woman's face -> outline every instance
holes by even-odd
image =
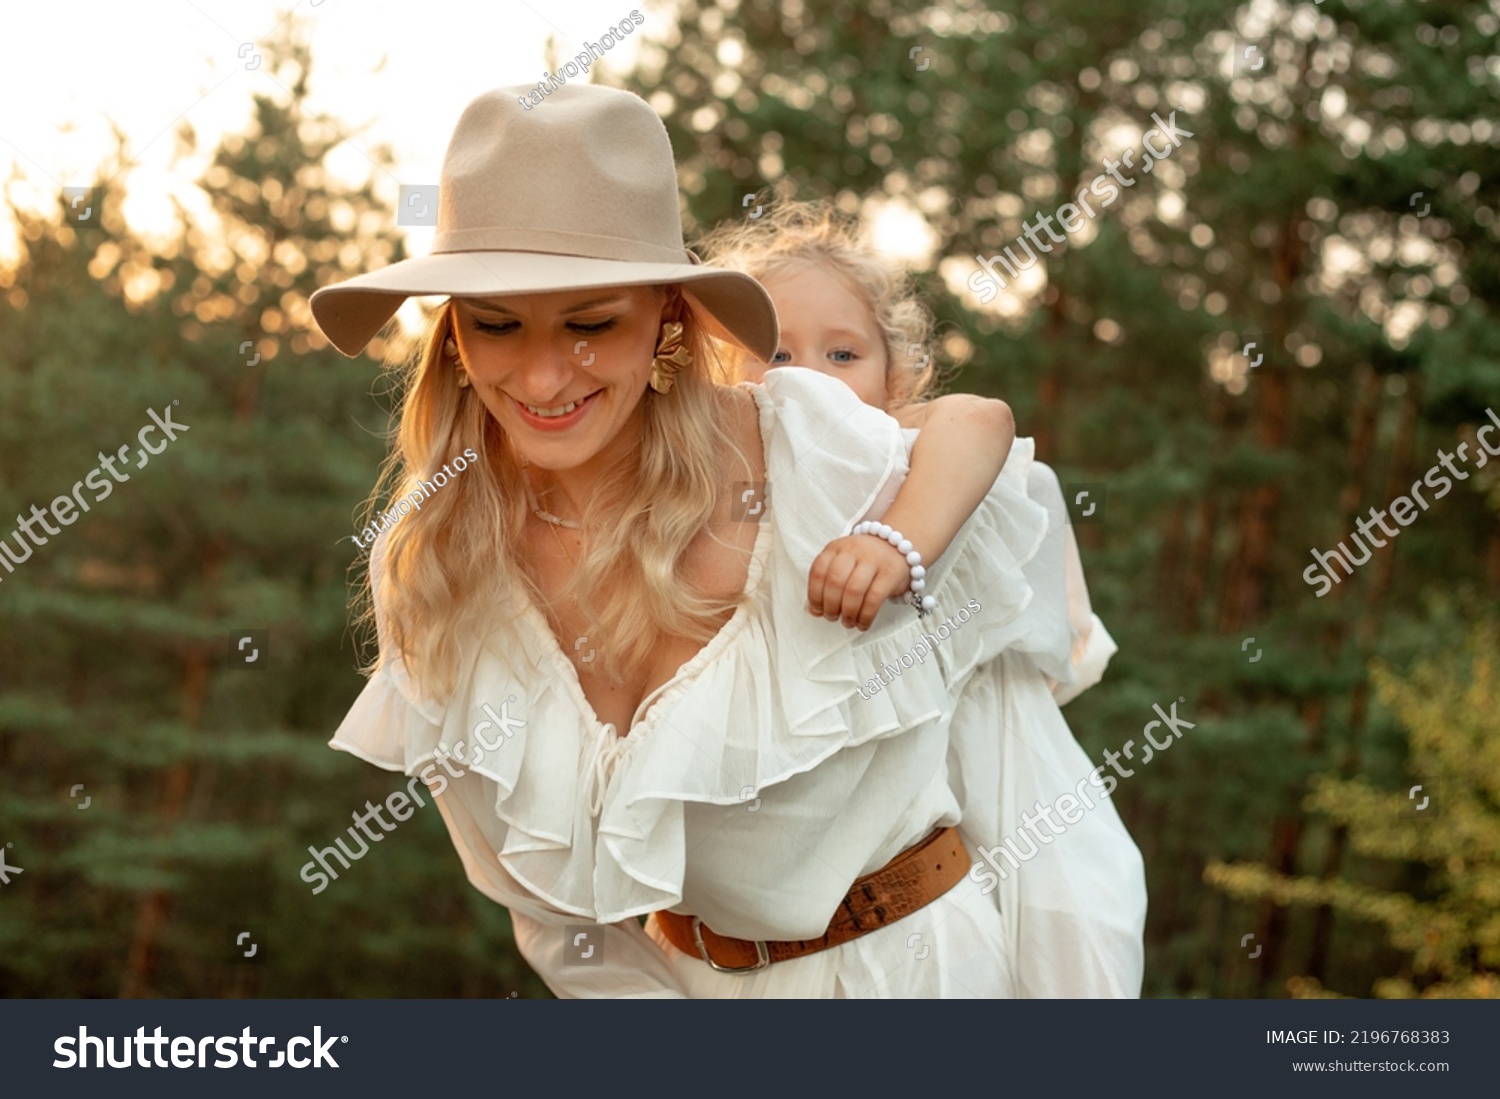
[[[767,368],[790,365],[814,369],[845,382],[863,402],[884,409],[887,403],[887,356],[884,338],[868,304],[822,264],[804,263],[759,280],[773,299],[780,325],[780,344],[769,366],[751,362],[744,369],[748,380],[759,381]]]
[[[636,445],[640,430],[639,412],[662,322],[663,290],[650,286],[605,288],[527,295],[453,299],[455,339],[475,392],[523,456],[541,469],[569,470],[597,461],[610,462]]]

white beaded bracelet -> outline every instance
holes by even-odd
[[[920,554],[908,539],[888,525],[873,521],[864,521],[854,527],[851,533],[857,535],[872,535],[882,538],[904,555],[910,570],[909,595],[908,601],[915,608],[920,616],[924,616],[935,608],[937,602],[933,596],[922,594],[925,587],[925,571]]]

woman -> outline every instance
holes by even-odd
[[[1025,643],[1030,589],[1020,571],[1046,539],[1048,519],[1015,479],[1002,478],[950,546],[930,549],[924,584],[919,547],[899,549],[888,528],[871,531],[869,554],[901,553],[937,608],[931,619],[888,605],[865,634],[806,614],[809,566],[827,543],[882,515],[905,473],[907,451],[897,424],[832,380],[808,371],[774,371],[761,386],[717,387],[713,336],[767,360],[777,346],[776,318],[763,289],[748,276],[701,266],[683,248],[671,151],[662,123],[639,97],[599,87],[569,84],[529,111],[513,87],[482,95],[464,111],[445,158],[434,252],[317,292],[312,311],[335,346],[354,356],[410,294],[448,294],[404,402],[395,475],[425,502],[382,533],[372,551],[371,582],[380,646],[378,669],[331,743],[429,784],[473,885],[510,909],[520,950],[558,996],[1010,996],[1017,988],[999,907],[969,872],[974,853],[958,830],[964,795],[949,782],[950,724],[974,669]],[[467,449],[481,459],[440,487],[428,478]],[[859,688],[894,659],[902,681],[872,696]],[[1017,667],[1051,704],[1039,672],[1023,659]]]

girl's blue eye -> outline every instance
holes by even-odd
[[[841,364],[848,364],[854,361],[856,356],[854,352],[846,349],[841,349],[830,352],[830,358]]]
[[[771,358],[771,365],[786,363],[790,361],[790,354],[784,350],[778,349]]]

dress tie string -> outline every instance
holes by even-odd
[[[618,736],[614,723],[605,723],[598,734],[590,766],[589,783],[589,806],[590,816],[596,818],[603,812],[605,792],[617,769],[621,759],[629,747],[629,739]]]

